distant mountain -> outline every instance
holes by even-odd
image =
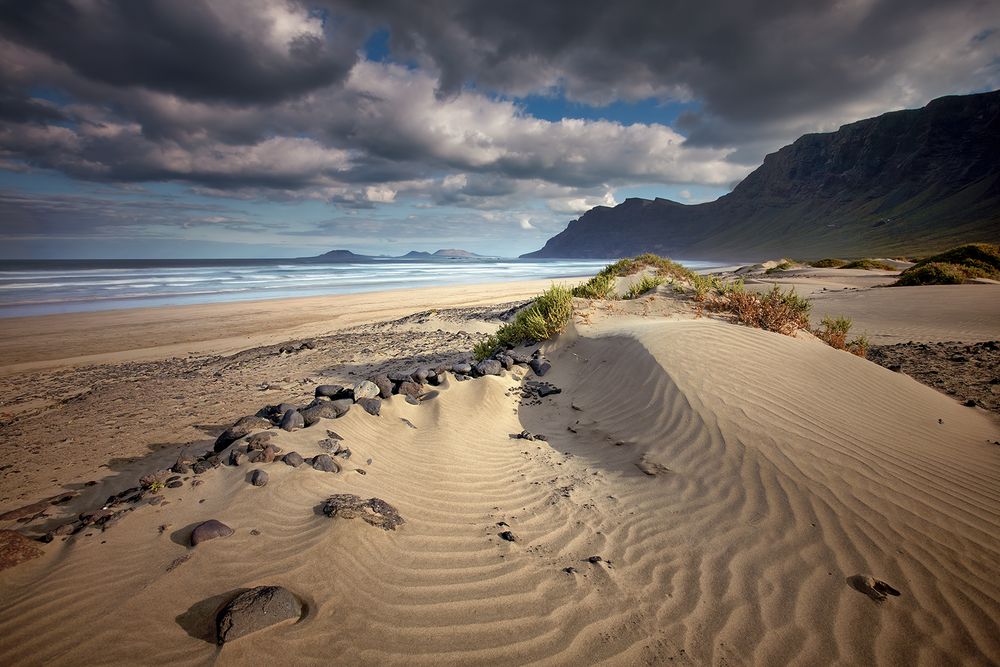
[[[309,260],[335,263],[333,262],[366,262],[375,261],[369,256],[356,254],[348,250],[342,249],[336,249],[314,257],[304,258]]]
[[[433,253],[418,251],[411,251],[402,256],[403,259],[413,259],[470,258],[482,258],[483,256],[464,250],[458,249],[440,249]]]
[[[526,258],[612,258],[649,252],[691,259],[749,259],[782,255],[808,259],[832,255],[853,256],[935,252],[964,241],[1000,242],[1000,92],[938,98],[922,109],[899,111],[845,125],[836,132],[806,135],[769,156],[729,194],[712,202],[689,206],[665,199],[629,199],[614,208],[598,207],[589,211]]]

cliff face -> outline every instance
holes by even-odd
[[[652,201],[631,198],[615,208],[595,207],[547,242],[544,248],[524,257],[571,257],[604,258],[632,255],[647,251],[691,259],[752,259],[771,254],[807,257],[929,252],[964,241],[1000,242],[1000,91],[936,99],[922,109],[894,112],[849,124],[832,133],[806,135],[765,158],[764,163],[730,193],[713,202],[688,206],[660,198]]]

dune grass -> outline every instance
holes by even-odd
[[[656,275],[652,276],[648,275],[643,277],[638,281],[630,286],[623,298],[624,299],[635,299],[663,284],[667,279]]]
[[[473,350],[474,358],[478,361],[488,358],[501,349],[512,348],[525,343],[547,340],[564,330],[573,313],[572,294],[565,286],[553,285],[536,298],[529,306],[517,313],[512,321],[503,325],[493,334],[476,344]]]
[[[839,268],[849,263],[845,260],[837,258],[825,258],[808,263],[810,267],[817,268]]]
[[[976,278],[984,278],[1000,280],[1000,246],[980,243],[960,246],[947,251],[921,260],[911,267],[902,272],[895,285],[904,286],[939,284],[961,284]]]
[[[765,274],[769,275],[772,274],[786,271],[790,269],[795,268],[795,263],[789,260],[785,259],[775,266],[765,270]]]
[[[572,295],[576,297],[596,299],[618,299],[615,289],[615,278],[632,275],[646,268],[654,268],[656,277],[661,278],[660,284],[668,280],[680,280],[687,279],[693,274],[688,269],[673,261],[651,253],[647,253],[633,258],[627,258],[619,260],[607,266],[587,282],[572,288]]]
[[[869,270],[892,271],[897,271],[897,268],[885,262],[868,258],[855,260],[838,267],[842,269],[858,269]]]
[[[835,318],[828,316],[821,321],[821,328],[812,330],[815,335],[832,347],[839,350],[846,350],[858,356],[865,357],[869,346],[868,338],[861,335],[848,341],[848,335],[852,326],[852,319],[841,316]]]
[[[792,336],[797,330],[809,328],[809,313],[812,305],[792,289],[785,293],[776,285],[769,291],[764,293],[749,292],[742,289],[732,290],[714,299],[709,305],[712,310],[727,312],[733,315],[738,323],[757,328]]]

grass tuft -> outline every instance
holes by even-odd
[[[1000,280],[1000,246],[989,244],[967,244],[921,260],[911,267],[902,272],[895,285],[904,286],[939,284],[961,284],[976,278],[984,278]]]
[[[838,268],[847,264],[846,260],[835,258],[826,258],[818,260],[809,263],[810,266],[814,268]]]
[[[864,258],[850,262],[839,267],[842,269],[858,269],[869,270],[892,271],[898,270],[897,268],[885,262],[868,258]]]
[[[732,314],[739,323],[749,326],[792,336],[798,329],[808,329],[809,323],[808,317],[811,305],[807,300],[795,293],[794,289],[784,292],[776,285],[771,290],[765,293],[748,292],[742,289],[731,290],[722,297],[710,302],[711,309],[724,311]]]
[[[477,362],[490,357],[501,349],[512,348],[525,343],[546,340],[563,331],[573,312],[571,291],[564,286],[553,285],[540,295],[526,308],[517,313],[512,321],[501,326],[496,332],[474,346],[473,355]]]
[[[688,280],[693,275],[691,271],[676,262],[650,253],[646,253],[633,258],[627,258],[619,260],[607,266],[587,282],[572,288],[572,295],[576,297],[596,299],[614,299],[618,298],[615,292],[615,278],[632,275],[648,267],[655,269],[656,276],[663,279],[660,284],[667,280]]]
[[[652,276],[648,275],[642,277],[639,281],[630,286],[623,299],[634,299],[665,283],[666,279],[660,276]]]

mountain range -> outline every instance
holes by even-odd
[[[332,263],[366,262],[389,259],[412,260],[445,260],[482,259],[486,257],[472,252],[460,249],[440,249],[432,253],[421,251],[410,251],[401,256],[373,256],[358,254],[346,249],[335,249],[314,257],[301,258],[310,261],[318,261]]]
[[[526,258],[614,258],[649,252],[689,259],[746,260],[778,255],[809,259],[834,255],[851,257],[935,252],[966,241],[1000,242],[1000,91],[935,99],[922,109],[897,111],[846,125],[832,133],[808,134],[764,158],[764,162],[729,193],[712,202],[688,205],[665,199],[628,199],[616,207],[594,207]]]

